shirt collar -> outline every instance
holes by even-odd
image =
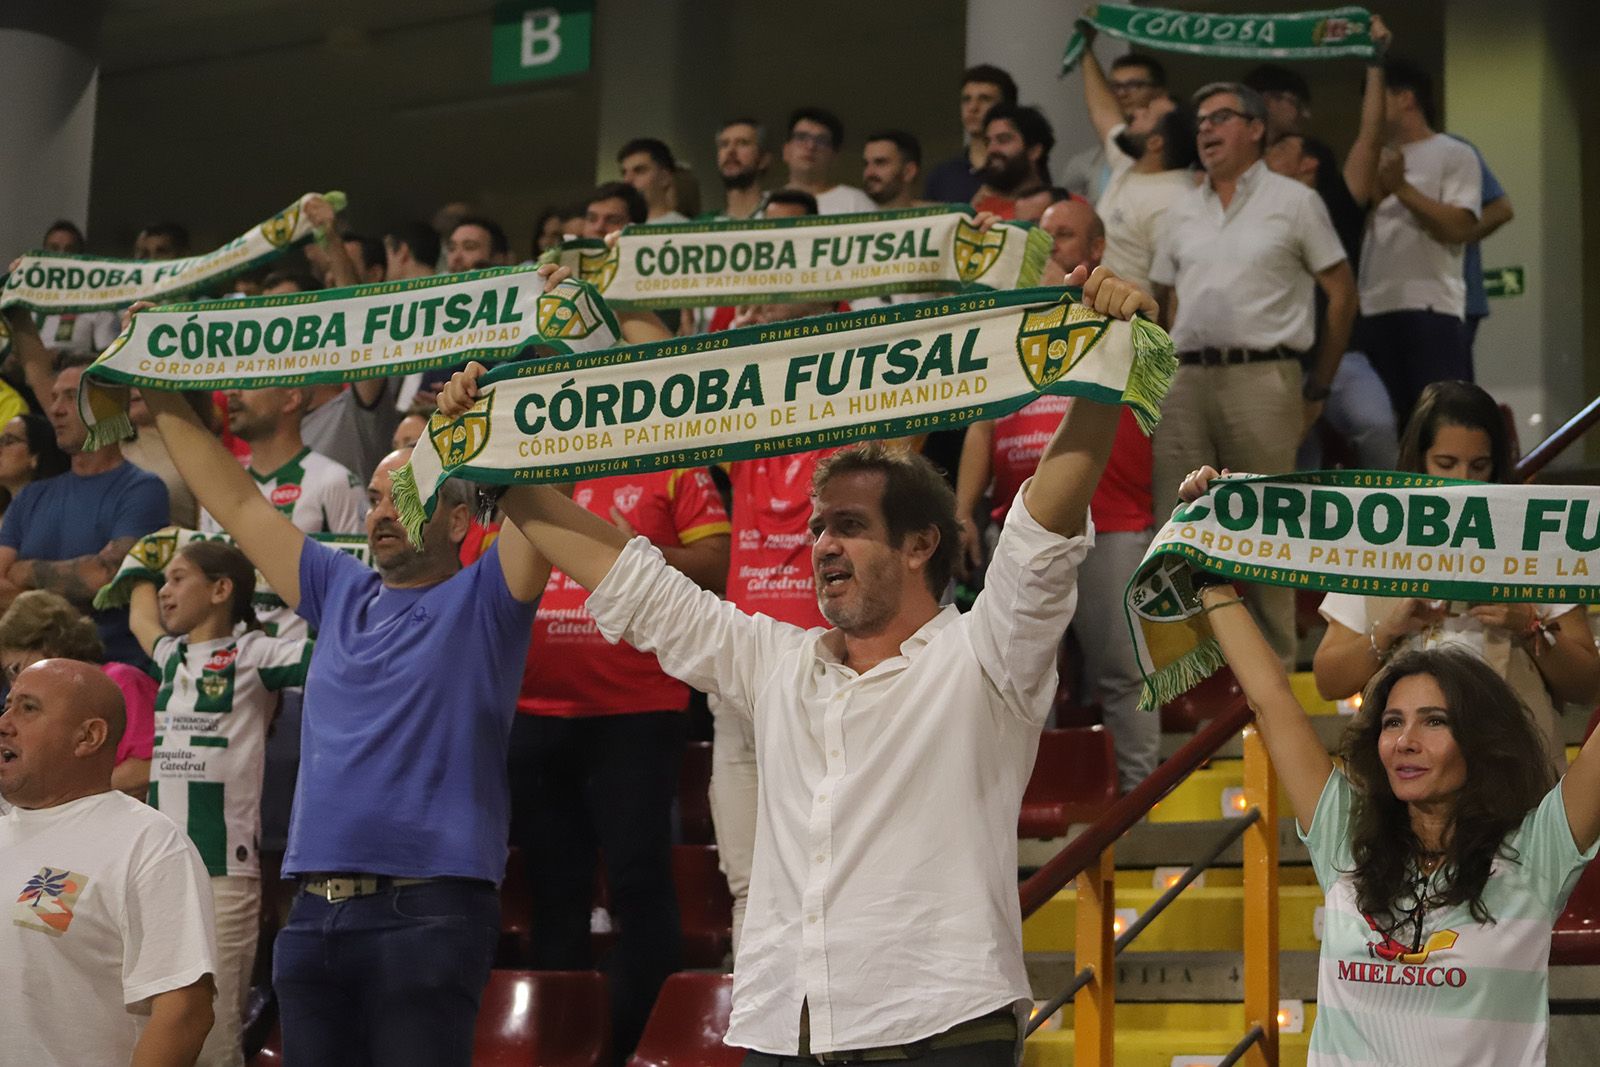
[[[906,639],[900,646],[900,658],[912,657],[925,646],[946,627],[954,623],[959,617],[960,613],[954,605],[946,605],[926,623]],[[835,628],[826,631],[818,636],[815,647],[815,655],[820,662],[842,665],[845,648],[845,639],[842,632]]]
[[[1259,159],[1249,167],[1238,177],[1235,199],[1243,195],[1248,195],[1260,181],[1262,176],[1267,170],[1263,157]],[[1212,199],[1216,199],[1217,195],[1212,182],[1208,176],[1201,184],[1205,196]]]

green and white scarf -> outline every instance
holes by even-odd
[[[162,583],[165,568],[183,547],[198,541],[216,541],[232,544],[234,540],[225,534],[210,534],[174,526],[169,526],[139,539],[132,547],[109,582],[94,595],[93,606],[98,610],[125,608],[130,603],[133,587],[140,582]],[[348,553],[368,565],[372,564],[368,542],[363,535],[319,533],[308,535],[313,539]],[[284,604],[258,570],[253,605],[260,610],[280,609]]]
[[[560,263],[593,284],[615,308],[627,310],[806,302],[836,302],[890,294],[1014,289],[1038,285],[1053,244],[1049,235],[1027,223],[1002,222],[981,233],[973,223],[971,207],[948,205],[875,213],[625,227],[611,249],[600,240],[571,240],[546,254],[544,261]]]
[[[44,314],[119,309],[139,300],[162,301],[189,295],[218,284],[279,256],[315,233],[301,210],[306,200],[318,194],[308,193],[275,215],[209,253],[163,262],[39,252],[22,258],[0,287],[0,309],[20,304]],[[331,191],[324,196],[337,211],[346,205],[345,194]]]
[[[1079,304],[1077,290],[1047,288],[965,296],[875,310],[806,318],[685,339],[505,365],[482,377],[480,400],[454,421],[436,414],[407,467],[395,472],[394,497],[403,522],[417,539],[442,481],[453,476],[500,484],[554,482],[716,463],[950,428],[1006,414],[1049,392],[1129,405],[1147,432],[1154,425],[1176,365],[1170,339],[1152,323],[1110,320]]]
[[[1236,476],[1214,481],[1207,495],[1176,510],[1157,535],[1127,588],[1126,607],[1145,680],[1141,706],[1150,709],[1172,700],[1224,664],[1199,602],[1194,576],[1198,571],[1233,580],[1366,596],[1414,597],[1444,601],[1580,604],[1600,602],[1600,560],[1589,561],[1600,545],[1600,488],[1582,486],[1498,485],[1433,478],[1401,472],[1333,471],[1269,477]]]
[[[1105,2],[1092,4],[1078,20],[1063,57],[1062,74],[1075,67],[1087,45],[1084,27],[1128,41],[1141,48],[1208,56],[1256,60],[1299,60],[1374,56],[1375,48],[1369,34],[1371,15],[1365,8],[1351,6],[1307,12],[1244,15],[1203,13]]]
[[[452,365],[469,359],[498,360],[516,356],[530,345],[544,345],[561,352],[591,351],[617,344],[618,323],[589,285],[570,279],[546,294],[544,278],[532,267],[514,267],[315,292],[162,306],[140,312],[84,375],[91,388],[80,389],[79,410],[89,430],[89,449],[132,435],[123,398],[101,387],[130,385],[172,389],[254,388],[351,381]]]

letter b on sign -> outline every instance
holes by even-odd
[[[501,0],[494,8],[492,36],[492,80],[496,85],[547,79],[585,72],[589,67],[594,0]]]

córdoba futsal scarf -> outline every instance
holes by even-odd
[[[589,285],[570,279],[546,294],[544,279],[533,266],[495,269],[307,293],[162,306],[137,313],[114,342],[84,374],[89,387],[79,390],[79,411],[89,430],[89,449],[132,435],[123,397],[104,387],[133,385],[169,389],[254,388],[351,381],[452,365],[469,359],[498,360],[514,357],[533,344],[564,352],[590,351],[615,345],[619,335],[617,322]]]
[[[482,377],[480,400],[457,420],[435,415],[409,465],[394,474],[395,503],[413,538],[419,538],[440,483],[453,476],[501,484],[552,482],[714,463],[955,427],[1014,411],[1046,392],[1130,405],[1147,432],[1155,423],[1176,363],[1169,338],[1146,320],[1112,321],[1075,302],[1077,290],[1049,288],[967,296],[748,327],[699,337],[505,365]]]
[[[611,247],[597,239],[571,240],[546,254],[544,261],[560,263],[594,285],[612,306],[625,310],[806,302],[836,302],[897,293],[943,293],[1037,286],[1053,245],[1049,235],[1027,223],[1001,222],[982,233],[971,221],[971,207],[947,205],[875,213],[625,227]]]
[[[1375,48],[1369,34],[1371,15],[1365,8],[1350,6],[1327,10],[1272,14],[1214,14],[1103,2],[1090,5],[1078,20],[1063,57],[1062,74],[1073,69],[1087,45],[1085,27],[1130,42],[1139,48],[1247,60],[1297,60],[1374,56]]]
[[[42,313],[79,312],[121,308],[137,301],[165,301],[188,295],[225,281],[278,256],[314,234],[301,209],[306,199],[319,194],[308,193],[270,218],[207,254],[163,261],[108,258],[54,253],[37,253],[25,256],[0,284],[0,309],[19,304]],[[324,196],[336,210],[343,210],[347,200],[342,192],[329,192]]]
[[[1197,571],[1233,580],[1366,596],[1416,597],[1444,601],[1578,604],[1600,602],[1600,584],[1590,572],[1592,554],[1600,547],[1600,488],[1582,486],[1500,485],[1440,479],[1400,472],[1334,471],[1269,477],[1235,476],[1216,480],[1198,501],[1178,508],[1157,535],[1127,588],[1126,608],[1145,681],[1141,705],[1149,710],[1172,700],[1224,664],[1200,605],[1194,578]]]

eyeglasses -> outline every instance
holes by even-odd
[[[818,148],[832,148],[834,143],[831,134],[825,132],[821,133],[812,133],[800,131],[790,133],[789,141],[793,142],[812,145]]]
[[[1219,126],[1235,118],[1246,119],[1245,113],[1226,107],[1219,107],[1207,113],[1196,115],[1196,126],[1202,129],[1212,126]]]
[[[1118,80],[1109,82],[1109,87],[1113,93],[1130,92],[1154,87],[1155,83],[1148,79],[1131,79],[1129,80]]]

